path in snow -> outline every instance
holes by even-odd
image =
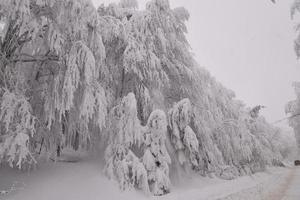
[[[291,176],[289,181],[290,183],[285,192],[283,196],[282,200],[300,200],[300,167],[298,167],[293,170],[293,176]]]
[[[282,172],[277,173],[276,171],[272,172],[273,176],[266,180],[262,182],[258,182],[256,186],[245,189],[222,198],[218,198],[217,200],[300,200],[300,167],[289,168],[289,170],[282,173]]]

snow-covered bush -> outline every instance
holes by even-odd
[[[147,176],[147,172],[144,166],[140,161],[138,157],[133,153],[131,149],[135,145],[139,147],[141,145],[143,137],[142,136],[142,128],[139,120],[137,117],[137,105],[135,97],[133,93],[129,93],[128,95],[124,97],[120,103],[115,107],[112,110],[110,114],[110,124],[108,132],[109,141],[108,146],[106,150],[105,157],[106,164],[105,171],[108,177],[118,181],[121,189],[126,189],[134,187],[141,187],[145,192],[149,192]]]
[[[184,99],[174,105],[173,108],[169,112],[169,124],[171,131],[171,140],[177,153],[178,159],[181,165],[186,163],[190,165],[194,168],[197,168],[199,164],[199,143],[196,135],[192,129],[189,125],[191,121],[192,115],[192,107],[189,99]]]
[[[144,192],[148,193],[150,192],[155,195],[161,195],[169,192],[170,188],[169,171],[168,165],[171,161],[166,148],[165,143],[167,131],[167,122],[165,113],[159,109],[152,112],[145,127],[141,126],[138,118],[137,117],[137,103],[133,93],[128,93],[117,106],[112,109],[111,116],[111,124],[108,131],[109,142],[105,156],[106,164],[105,171],[108,177],[112,179],[117,180],[122,190],[134,187],[137,188],[141,188]],[[137,155],[142,154],[140,158]]]
[[[164,112],[160,110],[156,110],[151,113],[146,126],[146,130],[144,134],[145,141],[144,142],[145,147],[143,156],[142,161],[147,171],[148,175],[148,181],[150,188],[151,192],[155,195],[162,195],[170,192],[169,168],[168,164],[171,164],[171,160],[168,153],[165,145],[166,141],[167,129],[167,121],[166,116]]]
[[[105,154],[106,160],[105,173],[109,178],[117,181],[119,185],[122,190],[134,188],[139,188],[143,190],[146,194],[150,193],[148,182],[148,176],[145,167],[140,160],[129,148],[121,144],[116,145],[109,145],[106,150]]]

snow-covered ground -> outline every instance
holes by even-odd
[[[176,188],[176,190],[168,196],[162,199],[174,200],[172,199],[205,200],[277,200],[277,198],[269,198],[271,194],[277,191],[285,184],[291,173],[294,170],[290,168],[271,168],[267,170],[267,171],[255,174],[251,176],[246,176],[235,179],[230,181],[215,179],[208,180],[203,178],[198,180],[190,181],[191,184],[186,184],[186,186],[181,188]],[[300,174],[300,170],[298,173]]]
[[[36,170],[32,172],[21,172],[16,170],[5,168],[0,168],[0,191],[3,191],[0,195],[0,200],[53,200],[57,199],[72,200],[89,200],[104,199],[115,200],[120,199],[141,200],[145,199],[166,200],[179,200],[183,199],[190,200],[200,200],[204,199],[219,200],[247,199],[251,200],[260,199],[270,199],[274,200],[284,198],[288,200],[294,195],[293,192],[297,192],[297,186],[291,187],[288,195],[288,186],[292,181],[291,177],[298,176],[292,179],[299,185],[300,179],[300,170],[291,168],[272,168],[260,173],[250,176],[245,176],[231,181],[221,180],[217,178],[206,178],[200,177],[187,178],[174,186],[170,194],[160,197],[152,197],[146,196],[140,192],[132,191],[120,192],[117,185],[106,178],[103,174],[101,165],[97,162],[92,162],[83,160],[77,163],[65,162],[49,163],[41,166]]]
[[[300,168],[295,168],[288,179],[287,180],[288,186],[284,189],[286,189],[283,195],[283,196],[282,200],[299,200],[300,198],[300,191],[299,186],[300,188]]]

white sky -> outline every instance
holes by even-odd
[[[187,36],[191,45],[192,49],[199,64],[209,70],[214,77],[227,87],[235,91],[237,98],[243,100],[248,106],[263,105],[268,107],[262,112],[268,121],[272,122],[285,117],[284,108],[285,104],[289,101],[295,99],[294,91],[291,85],[293,81],[300,80],[300,64],[295,55],[293,47],[293,41],[295,37],[295,33],[294,29],[295,21],[291,21],[290,10],[291,3],[295,0],[279,0],[276,4],[272,4],[270,0],[170,0],[171,7],[183,6],[189,10],[191,17],[188,23],[189,34]],[[102,3],[119,2],[116,0],[93,0],[96,6]],[[146,0],[139,0],[140,7],[144,7]]]

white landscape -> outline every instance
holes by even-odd
[[[285,197],[299,193],[297,184],[292,192],[287,192],[283,195],[277,191],[283,192],[286,183],[289,181],[291,172],[296,169],[299,177],[300,173],[300,169],[282,168],[270,168],[264,172],[260,172],[250,176],[244,176],[230,181],[217,178],[205,177],[197,176],[184,178],[183,180],[174,184],[171,188],[171,193],[160,197],[148,196],[138,191],[133,190],[129,190],[121,192],[115,183],[108,180],[99,169],[99,163],[86,161],[75,165],[71,163],[60,163],[50,166],[43,166],[43,169],[39,169],[32,174],[17,173],[10,169],[5,169],[1,171],[1,175],[4,179],[6,184],[1,183],[1,188],[10,192],[1,198],[4,199],[25,200],[40,199],[48,200],[57,199],[74,199],[83,200],[104,199],[119,200],[117,199],[144,200],[150,199],[157,200],[177,200],[181,199],[200,200],[208,199],[217,200],[233,200],[244,199],[248,200],[269,199],[275,200]],[[297,198],[285,198],[288,199],[299,199]],[[14,185],[14,189],[9,188]]]
[[[260,0],[242,3],[238,0],[214,1],[140,0],[0,0],[0,200],[100,200],[120,200],[300,200],[300,60],[300,39],[298,26],[300,6],[300,0],[280,1]]]

